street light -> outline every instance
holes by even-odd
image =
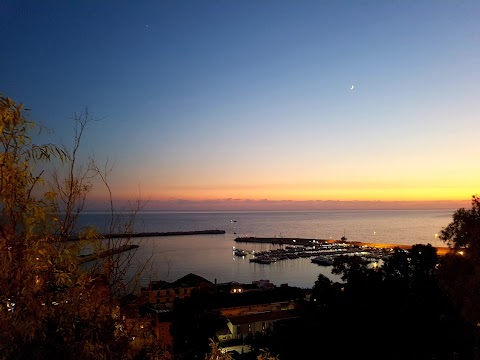
[[[373,234],[374,235],[373,240],[373,244],[375,248],[375,239],[376,231],[374,231]]]
[[[438,237],[438,235],[436,232],[434,235],[434,247],[438,246],[436,245],[436,241]]]

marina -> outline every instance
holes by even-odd
[[[234,255],[244,257],[249,256],[249,262],[264,264],[270,264],[278,261],[302,258],[310,258],[311,262],[323,266],[332,266],[336,257],[344,255],[362,257],[369,261],[375,262],[382,260],[393,252],[394,247],[406,250],[411,249],[411,245],[389,244],[377,244],[357,242],[351,242],[340,240],[312,239],[296,238],[268,238],[244,237],[235,239],[236,242],[257,243],[270,243],[274,245],[281,246],[265,251],[249,251],[233,247]],[[437,255],[443,255],[450,250],[446,247],[437,247]]]
[[[315,240],[315,242],[308,245],[288,245],[264,251],[249,251],[233,247],[233,253],[235,256],[248,257],[249,262],[264,264],[269,264],[281,261],[303,258],[309,258],[314,263],[325,266],[332,265],[335,258],[341,255],[360,256],[372,261],[378,261],[391,254],[394,248],[378,248],[343,242],[323,242]]]

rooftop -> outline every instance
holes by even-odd
[[[274,311],[254,313],[246,314],[242,315],[232,316],[228,318],[233,325],[249,324],[250,323],[262,321],[274,321],[291,319],[296,318],[300,316],[297,310],[283,310],[279,311]]]

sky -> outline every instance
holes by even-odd
[[[480,191],[480,148],[475,134],[479,124],[480,42],[480,1],[320,1],[247,0],[119,1],[6,1],[0,3],[0,32],[2,39],[0,93],[30,108],[30,118],[53,130],[52,142],[69,144],[73,136],[73,116],[87,108],[93,119],[82,141],[83,154],[94,154],[99,164],[113,166],[108,180],[116,201],[146,200],[148,209],[171,210],[370,208],[440,207],[455,208]],[[96,183],[91,195],[92,204],[104,202],[105,188]]]

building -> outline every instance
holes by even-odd
[[[170,350],[173,349],[173,338],[170,332],[172,322],[171,317],[171,312],[161,312],[157,314],[155,323],[154,328],[154,332],[156,336],[157,342],[162,348]]]
[[[282,301],[269,303],[261,303],[242,306],[228,307],[224,307],[220,309],[220,312],[225,318],[248,314],[268,312],[273,312],[285,310],[290,310],[299,309],[301,306],[297,301],[293,300],[286,301]]]
[[[257,280],[259,281],[254,281],[250,284],[243,284],[236,282],[229,282],[216,285],[217,292],[224,292],[222,293],[228,292],[231,294],[241,294],[247,292],[258,291],[271,290],[277,287],[268,280]]]
[[[232,335],[232,339],[242,339],[248,336],[253,336],[257,333],[265,334],[269,330],[273,330],[273,327],[276,322],[294,319],[299,317],[298,312],[294,310],[284,310],[280,311],[272,311],[259,313],[247,314],[229,317],[227,321],[227,325]]]
[[[299,311],[302,307],[302,303],[296,300],[288,300],[270,303],[260,303],[241,306],[229,307],[220,308],[220,313],[226,320],[226,326],[219,329],[216,333],[218,340],[223,342],[234,339],[244,339],[248,336],[253,336],[257,333],[265,334],[272,330],[275,323],[281,321],[285,321],[299,317]]]
[[[218,336],[220,340],[239,339],[243,339],[258,333],[263,334],[273,330],[273,327],[276,322],[289,320],[299,318],[299,314],[297,310],[282,310],[278,311],[270,311],[244,314],[233,316],[229,316],[227,319],[227,326],[229,333],[224,332]]]
[[[115,318],[117,322],[116,330],[118,335],[126,335],[132,347],[138,350],[143,349],[149,349],[159,347],[171,351],[173,347],[173,339],[170,333],[172,318],[172,312],[169,310],[158,310],[139,303],[139,299],[133,295],[122,299],[121,308],[117,307],[115,314]]]
[[[158,281],[153,281],[146,287],[141,289],[142,297],[149,303],[160,309],[168,309],[173,307],[173,304],[176,299],[182,299],[191,296],[193,290],[213,292],[215,287],[213,283],[195,274],[189,273],[189,274],[175,281],[170,283],[162,280]]]

